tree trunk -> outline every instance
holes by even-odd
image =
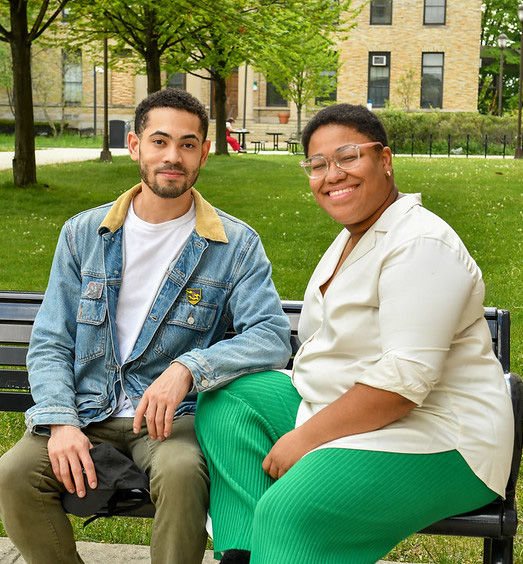
[[[298,104],[300,105],[297,105],[297,139],[300,140],[302,127],[301,128],[302,116],[302,104]]]
[[[146,4],[144,7],[144,16],[147,27],[145,32],[146,38],[145,52],[144,56],[146,64],[147,84],[147,91],[149,95],[160,90],[162,86],[161,80],[160,53],[158,42],[158,34],[157,30],[158,22],[158,17],[157,8],[154,4],[150,5]]]
[[[216,142],[215,155],[228,155],[228,150],[226,136],[226,122],[227,118],[226,113],[226,82],[225,78],[214,74],[213,76],[214,86],[216,122]]]
[[[10,0],[11,30],[12,35],[10,43],[13,64],[14,86],[15,142],[15,155],[13,161],[14,186],[21,187],[37,183],[36,170],[33,105],[31,75],[31,44],[28,39],[27,20],[27,0]]]
[[[147,49],[146,58],[147,88],[148,95],[160,90],[162,86],[161,79],[160,56],[157,43],[151,42]]]

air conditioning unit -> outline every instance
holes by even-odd
[[[384,55],[375,55],[373,56],[372,57],[372,66],[386,66],[387,64],[387,57]]]

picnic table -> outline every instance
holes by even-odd
[[[245,136],[251,132],[245,129],[237,129],[235,130],[230,131],[230,133],[238,135],[238,140],[240,144],[243,149],[246,149],[246,138]]]
[[[278,145],[279,140],[279,136],[284,134],[281,132],[266,132],[267,135],[269,135],[273,136],[273,150],[279,150]]]

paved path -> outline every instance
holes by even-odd
[[[90,160],[95,159],[99,159],[101,153],[101,149],[95,148],[51,148],[47,149],[35,150],[37,165],[53,164],[69,162]],[[4,152],[0,152],[0,170],[10,169],[12,165],[12,160],[14,156],[14,151],[8,151]],[[109,149],[113,156],[128,155],[128,149],[113,149]]]
[[[150,564],[149,546],[131,545],[107,544],[102,543],[78,542],[77,544],[79,553],[86,564]],[[8,538],[0,537],[0,564],[26,564],[24,560]],[[219,562],[213,558],[213,552],[209,550],[205,552],[202,564],[216,564]],[[376,564],[400,564],[390,562],[380,561]]]
[[[149,547],[150,546],[109,544],[89,542],[78,542],[77,544],[80,555],[86,564],[150,564]],[[0,564],[25,564],[25,560],[20,555],[9,539],[5,537],[0,537]],[[206,551],[202,564],[217,564],[218,561],[214,560],[212,551]]]
[[[39,149],[35,151],[37,166],[43,165],[90,160],[96,160],[100,158],[101,148],[49,148],[47,149]],[[12,168],[12,160],[14,156],[14,151],[0,151],[0,170],[6,170]],[[111,148],[110,151],[112,156],[130,155],[127,148]],[[289,153],[286,151],[264,151],[263,154],[279,154],[284,155]],[[211,145],[211,152],[214,152],[214,141]],[[236,158],[242,158],[241,154]],[[231,151],[230,155],[235,155]]]

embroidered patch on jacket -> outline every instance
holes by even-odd
[[[103,292],[104,284],[99,282],[89,282],[85,292],[83,296],[92,299],[100,299]]]
[[[187,299],[190,304],[195,305],[201,300],[202,296],[202,292],[201,288],[190,288],[186,289],[186,295]]]

